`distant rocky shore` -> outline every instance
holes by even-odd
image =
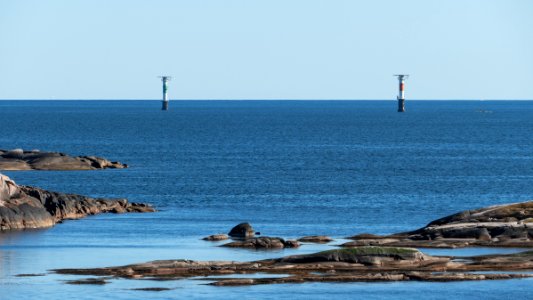
[[[4,175],[0,174],[0,231],[16,229],[42,228],[52,226],[66,219],[78,219],[90,215],[101,213],[146,212],[151,212],[155,211],[153,207],[147,204],[135,203],[130,203],[125,199],[114,199],[92,198],[84,196],[72,194],[67,194],[47,191],[34,187],[17,185],[14,181]]]
[[[110,161],[106,159],[94,156],[79,156],[73,157],[63,153],[53,152],[42,152],[38,150],[25,151],[21,149],[5,150],[0,150],[0,170],[91,170],[111,168],[126,168],[127,165],[114,161]]]

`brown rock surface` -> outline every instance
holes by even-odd
[[[230,237],[234,238],[238,238],[242,239],[251,238],[255,236],[255,231],[252,226],[248,223],[240,223],[232,228],[228,234]]]
[[[128,166],[119,162],[113,162],[106,159],[94,156],[81,156],[73,157],[62,153],[50,152],[40,152],[39,150],[25,151],[21,149],[15,149],[13,150],[0,150],[0,170],[90,170],[110,168],[125,168]]]
[[[379,245],[411,247],[452,248],[474,246],[519,247],[533,247],[533,201],[519,203],[493,206],[479,209],[460,212],[431,222],[426,226],[414,231],[384,236],[362,234],[349,237],[355,241],[342,244],[346,247],[354,247],[368,245]]]
[[[225,234],[215,234],[203,238],[203,240],[210,241],[218,241],[225,240],[229,239],[229,236]]]
[[[204,276],[214,276],[236,274],[251,274],[264,273],[263,277],[252,276],[252,278],[223,278],[211,277],[202,279],[212,281],[211,285],[226,286],[282,283],[322,282],[391,281],[453,281],[507,279],[533,277],[533,274],[521,273],[505,273],[505,271],[533,271],[533,252],[526,252],[515,254],[466,257],[439,257],[426,255],[415,249],[392,247],[359,247],[325,251],[306,255],[296,255],[279,258],[248,262],[218,261],[166,260],[116,267],[85,269],[59,269],[54,272],[61,274],[107,276],[136,279],[148,278],[155,279],[177,279]],[[286,274],[286,277],[269,277],[269,274]],[[485,274],[477,273],[469,273],[473,271],[489,271]]]
[[[316,235],[314,236],[305,236],[298,239],[299,242],[318,243],[328,243],[334,240],[331,237],[327,236],[322,236]]]
[[[109,212],[113,213],[134,212],[153,212],[154,210],[151,206],[144,204],[130,203],[125,199],[111,199],[93,198],[72,194],[68,194],[46,191],[38,188],[26,186],[19,186],[5,175],[0,174],[0,231],[4,230],[49,227],[65,219],[76,219],[95,214]]]

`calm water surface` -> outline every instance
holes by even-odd
[[[444,283],[359,283],[286,285],[220,288],[203,285],[206,281],[190,280],[161,282],[118,280],[104,286],[72,286],[62,282],[75,276],[14,277],[21,273],[46,273],[49,269],[67,267],[96,267],[174,258],[248,260],[329,249],[332,245],[305,245],[300,248],[273,252],[225,249],[198,239],[213,233],[226,232],[237,223],[247,220],[265,235],[292,237],[314,234],[325,234],[340,238],[363,232],[385,234],[421,227],[436,218],[462,210],[497,204],[533,199],[533,101],[410,101],[405,114],[396,114],[394,101],[173,101],[168,112],[159,111],[159,101],[0,101],[0,149],[19,148],[58,151],[76,155],[97,155],[128,163],[131,168],[120,170],[55,172],[51,171],[3,172],[20,184],[34,185],[53,190],[103,197],[126,197],[132,201],[153,203],[160,212],[151,214],[100,215],[77,221],[69,221],[50,229],[0,234],[0,299],[56,299],[73,295],[85,299],[124,299],[152,297],[156,299],[201,298],[321,298],[325,297],[379,299],[420,297],[426,299],[463,298],[476,299],[527,299],[533,289],[533,280]],[[172,291],[156,292],[131,291],[131,287],[171,287]],[[459,250],[458,255],[490,253],[495,249]],[[428,249],[432,254],[450,254]],[[513,252],[517,249],[498,250]]]

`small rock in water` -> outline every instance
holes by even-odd
[[[215,234],[203,238],[203,240],[210,241],[218,241],[225,240],[229,238],[228,235],[224,234]]]
[[[284,243],[283,242],[285,248],[296,248],[300,247],[300,243],[298,241],[294,240],[285,240]]]
[[[231,229],[228,235],[233,238],[250,238],[254,237],[255,233],[254,229],[252,227],[249,223],[240,223]]]
[[[298,241],[300,242],[319,243],[328,243],[334,240],[331,237],[327,236],[304,236],[306,237],[299,238]]]
[[[300,246],[299,242],[294,240],[285,240],[281,238],[275,237],[259,237],[255,238],[252,238],[241,241],[237,241],[231,242],[223,245],[221,245],[225,247],[242,248],[268,249],[294,248],[296,248]]]

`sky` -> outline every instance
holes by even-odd
[[[161,97],[161,82],[157,75],[170,75],[169,94],[171,99],[396,99],[398,82],[392,74],[411,74],[406,83],[406,99],[533,99],[533,1],[529,0],[371,0],[188,0],[144,0],[0,0],[0,99],[157,99]]]

